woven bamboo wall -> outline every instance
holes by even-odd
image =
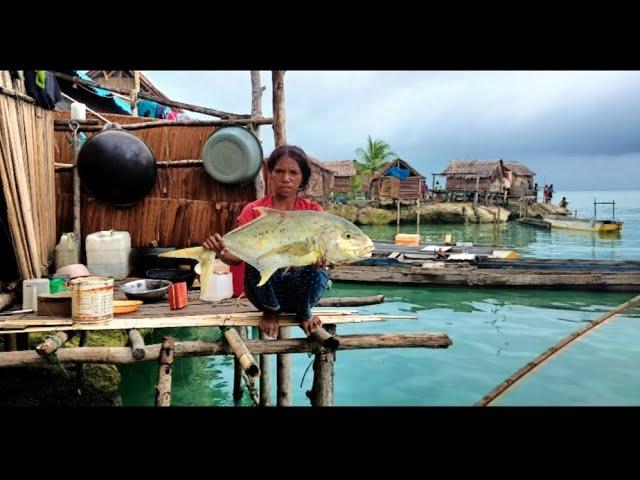
[[[124,230],[130,233],[133,247],[144,247],[149,245],[184,247],[200,244],[206,237],[217,232],[223,234],[234,227],[236,218],[245,204],[255,199],[254,185],[238,186],[220,184],[208,175],[202,166],[184,167],[159,168],[157,180],[153,191],[139,203],[129,208],[118,208],[103,203],[83,192],[81,220],[83,238],[90,233],[101,230]],[[215,127],[172,126],[137,130],[131,132],[146,141],[159,161],[170,161],[200,158],[202,148],[207,138],[215,131]],[[72,201],[72,171],[66,170],[56,172],[56,188],[57,208],[56,215],[58,236],[73,229]],[[56,132],[56,161],[62,163],[73,163],[73,150],[67,139],[68,132]],[[135,123],[151,120],[135,117],[112,115],[103,115],[110,120],[119,123]],[[58,119],[68,119],[69,111],[59,111],[55,113]]]
[[[7,216],[12,245],[21,278],[34,278],[46,274],[50,253],[55,244],[55,222],[50,212],[55,211],[54,176],[53,161],[54,149],[53,113],[20,99],[0,94],[0,182],[7,208]],[[7,71],[0,71],[0,86],[23,93],[25,88],[21,80],[14,85]]]

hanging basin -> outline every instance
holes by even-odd
[[[83,185],[94,197],[103,202],[117,206],[129,206],[138,202],[151,192],[155,184],[157,175],[157,168],[156,159],[150,147],[141,139],[129,132],[117,129],[107,129],[94,134],[82,147],[78,155],[78,172]]]
[[[251,182],[261,170],[263,153],[259,140],[249,129],[238,126],[231,126],[218,129],[208,138],[203,147],[202,156],[204,167],[208,174],[220,183],[229,184],[243,184]]]

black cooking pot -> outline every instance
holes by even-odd
[[[142,279],[148,270],[155,269],[177,269],[181,266],[185,265],[189,265],[192,271],[198,260],[191,259],[167,257],[159,257],[160,253],[176,250],[172,247],[167,248],[158,247],[154,248],[132,248],[130,255],[132,274]]]
[[[151,269],[146,272],[146,277],[151,279],[164,280],[168,280],[173,283],[186,282],[188,291],[192,287],[196,275],[194,271],[175,269]]]
[[[82,147],[78,155],[78,172],[83,185],[97,199],[116,206],[130,206],[144,198],[154,187],[157,174],[157,166],[155,157],[149,146],[142,140],[136,136],[124,130],[118,129],[107,129],[93,135]]]

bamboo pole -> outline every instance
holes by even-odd
[[[497,398],[512,387],[517,382],[540,367],[545,362],[551,357],[568,347],[568,345],[591,330],[601,325],[606,321],[616,316],[623,311],[636,303],[640,302],[640,294],[601,316],[584,327],[572,333],[545,351],[537,357],[501,383],[474,405],[476,406],[489,406]]]
[[[323,298],[317,303],[316,307],[327,307],[350,306],[360,306],[384,303],[384,295],[380,294],[380,295],[353,297],[327,297]]]
[[[144,344],[144,340],[138,330],[134,329],[130,329],[128,332],[128,336],[131,344],[132,356],[137,360],[143,359],[145,355]]]
[[[276,148],[287,143],[286,130],[285,101],[284,86],[284,77],[285,71],[279,70],[272,71],[273,113],[274,144]]]
[[[40,355],[49,355],[55,352],[74,336],[76,332],[68,332],[60,331],[48,336],[43,343],[36,346],[35,351]]]
[[[241,400],[243,395],[242,384],[242,380],[245,379],[245,382],[251,394],[251,387],[253,384],[253,380],[246,375],[247,374],[243,375],[243,371],[239,362],[237,358],[234,358],[234,375],[233,398],[234,404],[238,404]],[[247,338],[247,331],[246,327],[238,327],[237,330],[239,335],[241,339],[246,340]]]
[[[157,391],[155,405],[159,407],[170,406],[171,400],[171,393],[172,371],[175,352],[175,340],[170,337],[164,337],[158,358],[159,364]]]
[[[412,333],[410,334],[373,334],[341,336],[338,350],[350,350],[380,348],[447,348],[453,343],[445,333]],[[61,349],[57,352],[59,361],[63,364],[83,363],[106,364],[128,364],[144,361],[150,361],[160,356],[161,344],[145,345],[145,356],[140,360],[134,359],[130,347],[69,347]],[[247,348],[252,354],[303,353],[314,353],[321,347],[317,342],[302,338],[281,340],[251,340],[246,342]],[[182,357],[222,355],[229,355],[233,353],[226,342],[212,342],[189,341],[175,343],[175,355]],[[20,351],[18,352],[0,352],[0,368],[28,366],[48,366],[47,360],[33,351]]]
[[[261,86],[260,71],[258,70],[251,70],[252,96],[251,116],[254,118],[262,118],[262,99],[263,93],[266,87]],[[262,198],[265,194],[265,183],[261,168],[259,173],[254,180],[254,184],[256,191],[256,198]],[[258,140],[261,140],[260,131],[260,124],[252,124],[251,127]]]
[[[396,200],[397,210],[396,220],[397,228],[397,234],[401,233],[400,232],[400,200],[398,199]]]
[[[73,136],[74,148],[73,179],[73,216],[74,234],[75,240],[78,245],[78,253],[79,251],[78,259],[82,259],[82,245],[83,245],[81,233],[81,193],[80,180],[78,166],[78,157],[80,150],[80,142],[75,132]]]
[[[80,331],[79,336],[79,347],[86,347],[88,344],[88,339],[89,331]],[[81,363],[76,366],[76,376],[79,383],[82,383],[84,380],[84,364]]]
[[[260,406],[266,407],[272,405],[271,394],[270,367],[270,356],[266,354],[262,354],[259,359],[260,371]],[[260,341],[264,341],[262,332],[260,331],[259,335]],[[274,340],[267,340],[267,342],[271,342]]]
[[[134,89],[132,90],[130,95],[131,101],[132,116],[137,116],[137,105],[140,89],[140,75],[139,71],[134,71]]]
[[[13,292],[9,293],[0,293],[0,311],[5,310],[3,309],[7,308],[13,304],[15,300],[15,296]]]
[[[236,118],[225,120],[158,120],[145,122],[125,124],[119,124],[120,128],[124,130],[136,130],[161,127],[174,126],[182,126],[205,127],[211,126],[215,127],[233,125],[246,125],[255,124],[264,125],[273,123],[273,118]],[[78,132],[96,132],[104,129],[103,125],[80,125]],[[54,131],[71,131],[71,128],[64,126],[56,126]]]
[[[277,355],[277,387],[276,400],[277,406],[291,406],[292,402],[291,380],[290,361],[290,357],[287,355]],[[291,338],[290,327],[279,327],[279,339],[287,339]]]
[[[313,366],[314,374],[312,390],[308,395],[311,401],[311,406],[333,406],[334,372],[335,350],[326,348],[315,354]],[[327,325],[327,330],[335,331],[335,325]]]
[[[35,100],[31,97],[29,96],[13,90],[6,88],[0,86],[0,94],[1,94],[15,98],[32,104],[35,104]]]
[[[226,328],[224,331],[224,336],[244,372],[250,377],[255,377],[260,374],[260,370],[255,360],[247,348],[245,342],[240,337],[235,328]]]
[[[317,341],[324,347],[331,350],[334,350],[338,348],[340,343],[337,337],[333,335],[323,327],[319,327],[311,331],[311,334],[314,338]]]
[[[272,94],[273,116],[274,121],[272,125],[274,134],[274,146],[277,147],[287,144],[286,129],[285,96],[284,87],[284,77],[285,71],[281,70],[274,70],[272,73]],[[291,403],[291,358],[287,355],[278,355],[276,362],[277,372],[277,397],[276,402],[278,406],[289,406]],[[279,338],[284,339],[290,338],[290,331],[285,327],[279,328]]]
[[[139,93],[138,97],[156,102],[168,106],[176,108],[205,114],[221,118],[249,118],[251,115],[230,113],[214,109],[175,101],[144,93]],[[58,78],[69,81],[73,83],[94,88],[96,87],[113,92],[119,93],[128,97],[131,97],[131,90],[109,86],[98,85],[94,82],[88,81],[80,78],[57,72],[51,72]]]

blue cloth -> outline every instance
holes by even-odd
[[[123,99],[114,96],[111,91],[100,88],[96,83],[96,87],[91,87],[96,94],[102,97],[109,98],[122,110],[126,113],[131,114],[132,112],[131,105]],[[78,77],[91,82],[95,82],[92,78],[88,76],[86,72],[76,70],[75,73]]]
[[[391,167],[384,176],[393,176],[402,179],[407,178],[411,172],[407,169],[406,169],[398,167]]]
[[[297,322],[301,322],[312,318],[311,308],[323,297],[329,278],[326,270],[310,266],[301,267],[290,270],[285,274],[285,269],[278,269],[262,287],[256,287],[260,280],[260,272],[250,265],[246,264],[244,283],[245,294],[252,304],[260,311],[270,310],[276,312],[295,313]]]
[[[154,118],[156,107],[156,102],[148,101],[150,100],[140,99],[137,105],[138,113],[137,111],[139,117],[149,117]]]

